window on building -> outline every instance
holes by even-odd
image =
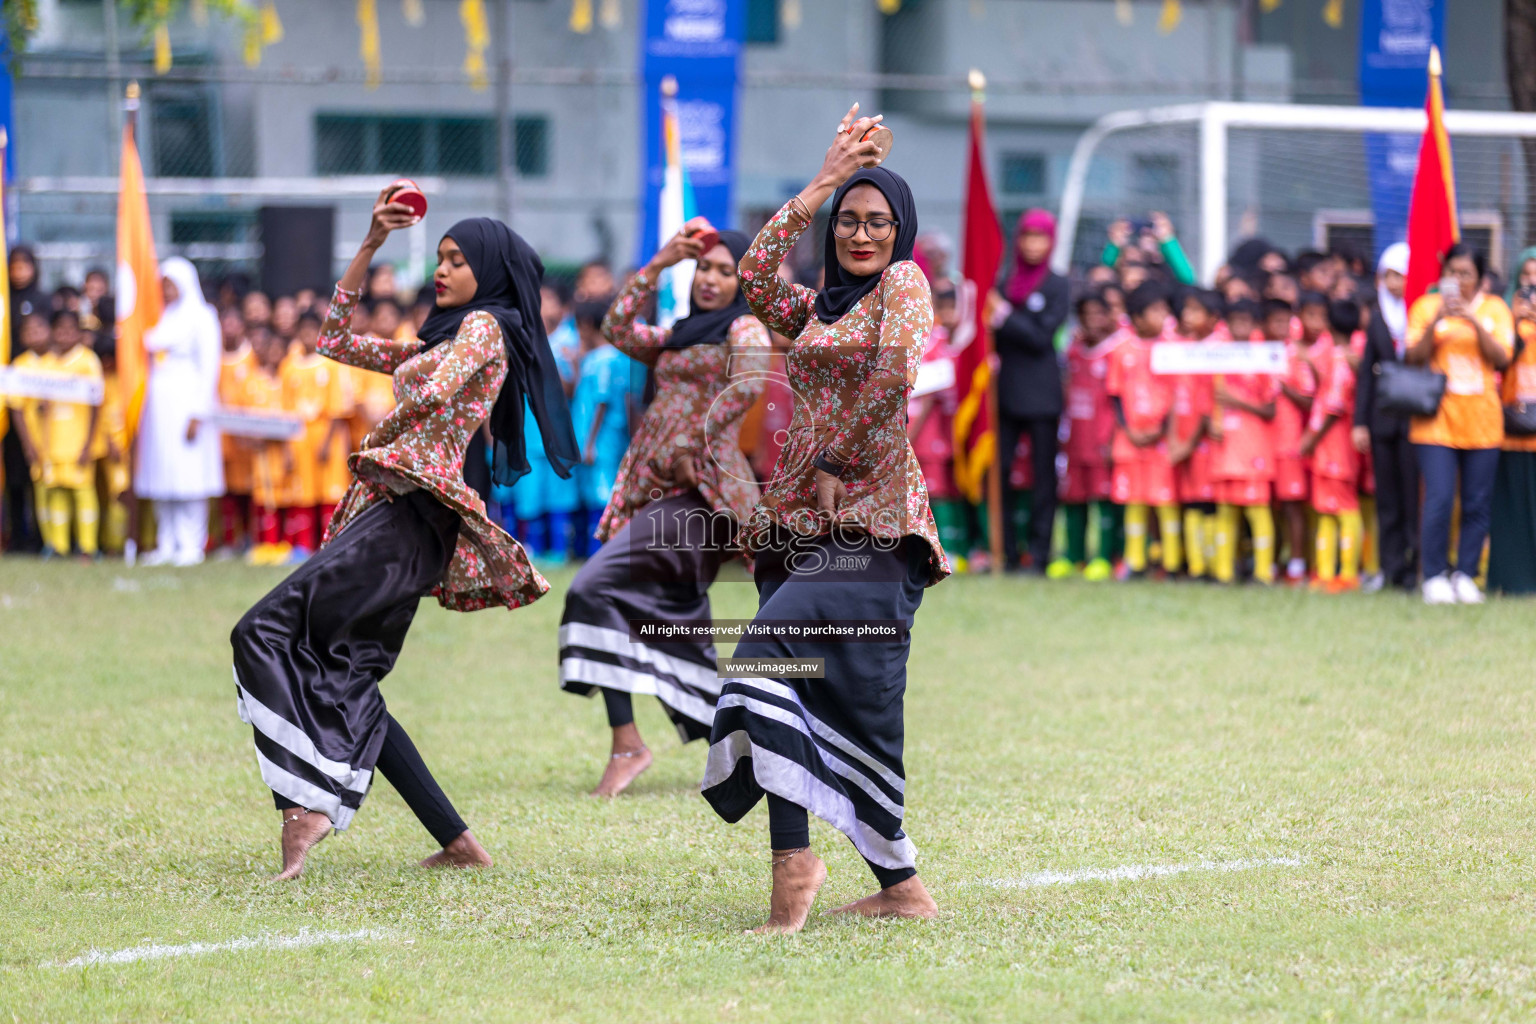
[[[497,137],[494,119],[487,117],[441,117],[406,115],[368,115],[318,114],[315,119],[315,155],[317,174],[378,174],[489,177],[495,175]],[[525,176],[545,176],[549,165],[548,118],[541,114],[514,118],[517,172]]]
[[[198,93],[176,92],[168,94],[153,94],[149,100],[150,134],[155,175],[168,177],[212,177],[215,172],[211,111],[207,96]]]
[[[746,43],[774,44],[779,41],[779,0],[747,0]]]
[[[1175,154],[1157,153],[1142,153],[1133,158],[1131,187],[1133,192],[1139,196],[1164,199],[1176,197],[1179,193],[1179,159]]]
[[[548,175],[550,162],[549,119],[542,115],[526,115],[514,117],[514,148],[516,172],[524,177],[544,177]]]
[[[1002,188],[1005,193],[1042,194],[1046,192],[1046,161],[1044,155],[1037,153],[1004,153],[1002,160]]]

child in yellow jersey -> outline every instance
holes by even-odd
[[[31,503],[40,535],[47,521],[46,496],[42,483],[44,465],[40,454],[42,419],[45,403],[40,399],[16,396],[7,400],[12,426],[20,442],[30,477]],[[33,370],[46,369],[53,359],[50,347],[50,329],[46,314],[41,312],[23,314],[17,325],[17,336],[22,350],[12,362],[17,370]]]
[[[280,508],[293,467],[293,454],[289,442],[239,438],[240,443],[252,453],[252,488],[254,543],[247,557],[254,564],[277,564],[286,560],[290,550],[281,541]],[[246,410],[276,414],[283,412],[283,388],[281,372],[287,343],[272,334],[267,326],[258,324],[248,327],[247,340],[256,361],[250,373],[246,375],[237,405]]]
[[[296,340],[301,347],[284,361],[281,372],[285,410],[300,417],[305,423],[305,432],[292,442],[294,468],[284,506],[283,538],[301,557],[317,549],[325,527],[351,481],[346,461],[350,450],[347,421],[351,405],[343,367],[317,353],[321,321],[314,313],[306,313],[298,320]]]
[[[92,559],[99,554],[99,504],[95,487],[93,453],[101,410],[99,404],[53,400],[47,402],[41,418],[41,436],[37,451],[43,463],[42,483],[45,490],[43,530],[45,549],[64,555],[71,549],[71,531],[82,555]],[[86,344],[78,313],[67,309],[52,314],[52,360],[48,368],[56,373],[83,377],[104,388],[104,376],[99,359]]]
[[[252,449],[235,437],[225,435],[223,442],[225,493],[220,500],[221,549],[232,553],[240,543],[249,546],[251,526]],[[240,399],[244,392],[246,377],[254,370],[256,359],[246,339],[245,323],[238,310],[228,309],[219,317],[223,346],[219,383],[219,400],[221,405],[231,407],[240,405]]]
[[[101,357],[105,385],[94,450],[97,468],[98,490],[103,499],[101,548],[113,552],[123,551],[127,537],[129,510],[124,498],[128,490],[130,481],[126,420],[116,365],[115,345],[110,343],[102,350]]]

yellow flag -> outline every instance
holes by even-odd
[[[573,0],[569,22],[569,26],[572,31],[583,34],[591,32],[593,22],[593,15],[592,0]]]
[[[1174,31],[1182,21],[1183,14],[1181,0],[1164,0],[1162,9],[1158,24],[1158,31],[1163,34],[1168,34]]]
[[[267,0],[263,3],[260,13],[260,21],[261,41],[264,46],[279,43],[284,37],[284,28],[275,4],[272,0]]]
[[[379,27],[377,15],[376,0],[358,0],[356,15],[356,20],[360,30],[360,54],[366,70],[365,85],[368,90],[376,89],[381,82]]]
[[[1334,29],[1342,28],[1344,17],[1344,0],[1327,0],[1323,13],[1323,19],[1328,26]]]
[[[132,128],[124,126],[117,227],[117,255],[116,310],[118,337],[117,350],[118,373],[129,436],[135,435],[144,395],[147,367],[144,336],[159,320],[163,309],[163,296],[140,160]]]
[[[475,90],[485,90],[489,83],[485,54],[489,38],[484,0],[461,0],[459,14],[465,31],[467,51],[463,66],[464,72]]]
[[[157,74],[164,74],[172,68],[172,49],[167,23],[161,22],[155,25],[153,34],[154,54],[154,69]]]

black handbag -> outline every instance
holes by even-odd
[[[1436,415],[1446,388],[1447,376],[1425,367],[1411,366],[1404,362],[1376,362],[1374,369],[1377,376],[1375,392],[1375,405],[1379,412],[1400,416],[1430,417]]]
[[[1536,435],[1536,405],[1518,401],[1504,406],[1504,430],[1506,435],[1517,437],[1528,437]]]

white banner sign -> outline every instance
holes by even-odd
[[[101,379],[44,370],[11,367],[0,367],[0,395],[97,406],[102,404],[104,396],[104,384]]]
[[[247,409],[225,407],[201,418],[202,422],[228,435],[275,441],[290,440],[304,431],[304,422],[297,417],[273,414]]]
[[[1216,342],[1160,342],[1152,346],[1151,365],[1153,373],[1161,375],[1268,374],[1284,374],[1287,368],[1284,342],[1256,342],[1238,343]]]

